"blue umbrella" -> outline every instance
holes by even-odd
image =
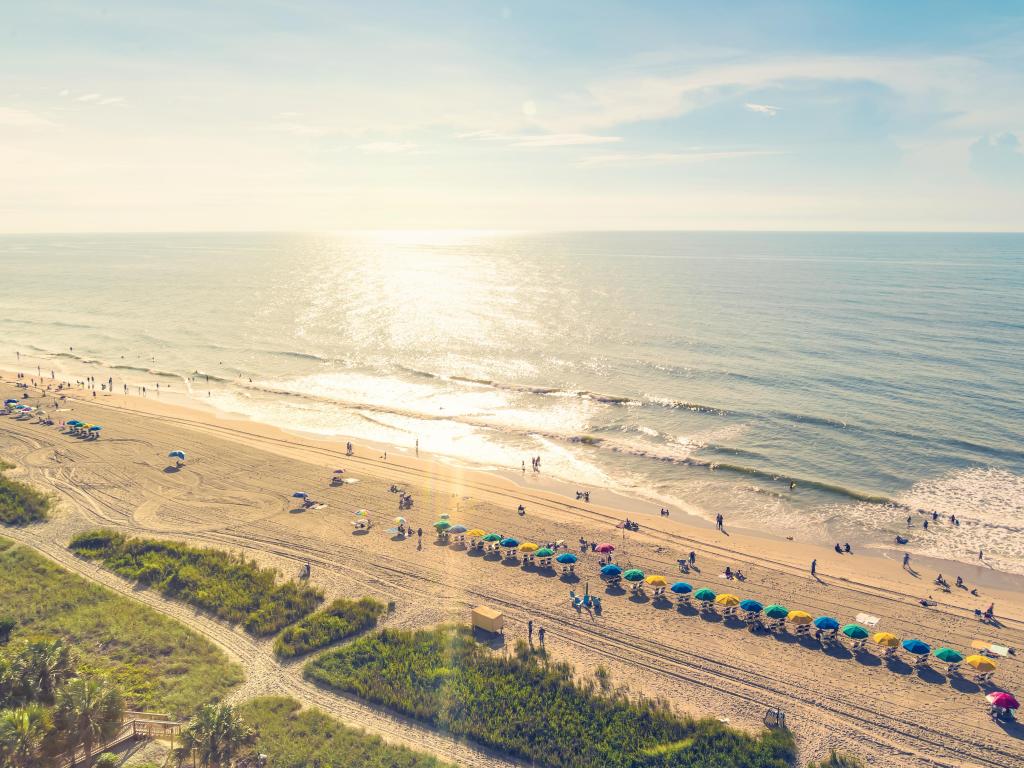
[[[572,564],[577,562],[577,556],[574,554],[566,552],[558,555],[555,559],[558,562],[562,564]]]
[[[174,458],[178,458],[185,461],[185,453],[180,450],[175,450],[170,452],[169,452],[168,456]]]
[[[757,601],[752,599],[746,599],[740,602],[739,607],[742,610],[746,612],[759,613],[763,610],[763,605]]]
[[[902,646],[907,652],[918,655],[925,655],[930,653],[930,646],[922,641],[915,639],[909,639],[902,642]]]
[[[822,616],[814,619],[813,623],[816,628],[822,630],[838,630],[840,626],[838,621],[832,617]]]
[[[692,585],[686,582],[680,581],[673,584],[670,588],[671,591],[676,594],[689,594],[693,589]]]
[[[449,529],[449,533],[456,534],[466,533],[468,529],[464,525],[458,524],[453,526]]]
[[[88,428],[88,431],[94,431],[92,432],[100,431],[102,430],[102,426],[98,425],[93,425]]]
[[[616,577],[622,575],[622,569],[620,566],[613,564],[604,565],[600,570],[600,575],[603,577]]]
[[[4,404],[7,405],[16,404],[18,401],[15,399],[8,399],[4,401]]]
[[[292,497],[295,498],[304,499],[308,497],[308,494],[305,492],[297,491],[292,494]]]
[[[509,537],[501,540],[500,545],[507,548],[513,548],[518,547],[520,542],[517,539]]]

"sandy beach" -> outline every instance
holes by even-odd
[[[997,725],[988,716],[982,687],[944,674],[937,660],[928,673],[881,662],[876,655],[854,657],[844,649],[823,652],[816,643],[750,633],[741,624],[709,619],[623,594],[606,594],[600,615],[571,608],[568,590],[602,593],[596,554],[581,555],[576,583],[436,543],[431,524],[445,511],[455,521],[538,543],[564,539],[578,552],[577,539],[613,542],[617,561],[676,580],[678,560],[694,550],[699,570],[682,578],[693,584],[852,622],[859,612],[879,617],[878,630],[964,651],[978,638],[1020,650],[1024,643],[1024,579],[982,567],[914,559],[908,571],[892,553],[850,554],[746,531],[717,530],[693,521],[644,514],[640,533],[624,533],[615,525],[633,511],[573,499],[533,478],[464,469],[424,453],[417,459],[408,446],[383,454],[382,447],[357,444],[351,458],[338,441],[323,441],[150,398],[99,396],[75,389],[58,409],[46,407],[57,422],[73,418],[104,425],[101,440],[86,441],[33,421],[0,416],[0,456],[17,465],[12,474],[60,496],[60,509],[46,524],[3,532],[74,569],[167,611],[215,640],[246,666],[250,678],[237,696],[286,692],[390,738],[468,764],[507,764],[498,756],[462,746],[365,705],[331,696],[301,681],[301,665],[274,662],[268,646],[183,607],[126,586],[120,580],[70,556],[64,547],[74,533],[99,526],[241,551],[292,576],[308,558],[313,580],[329,597],[370,595],[397,603],[389,626],[418,627],[449,620],[468,621],[470,607],[485,603],[506,612],[506,647],[524,635],[527,620],[546,628],[549,653],[573,663],[584,677],[604,665],[615,683],[636,694],[665,698],[680,712],[719,717],[738,727],[757,729],[768,707],[782,707],[806,762],[840,748],[882,766],[1009,766],[1024,762],[1024,727]],[[414,496],[414,508],[401,514],[424,530],[422,547],[387,533],[399,511],[393,484]],[[996,689],[1024,691],[1020,652],[998,662]],[[356,508],[370,509],[375,525],[367,535],[354,534],[350,521]],[[933,580],[940,570],[951,583],[959,574],[979,595],[957,588],[943,593]],[[974,614],[994,601],[999,625],[983,625]],[[303,511],[290,496],[303,490],[324,506]],[[182,449],[189,457],[181,471],[170,471],[167,452]],[[341,468],[352,482],[331,488],[332,470]],[[724,579],[725,566],[744,571],[744,582]],[[53,403],[33,387],[26,403]],[[7,376],[3,397],[22,397]]]

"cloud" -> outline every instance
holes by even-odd
[[[0,126],[5,126],[21,128],[50,127],[54,125],[51,121],[28,110],[14,108],[0,107]]]
[[[995,137],[983,136],[970,145],[971,164],[975,171],[990,177],[1006,179],[1024,180],[1024,153],[1020,139],[1014,134],[1008,132]]]
[[[358,149],[365,154],[394,154],[407,152],[416,148],[416,144],[409,142],[385,141],[377,141],[363,144],[358,146]]]
[[[324,126],[294,122],[280,122],[271,126],[271,130],[288,134],[292,136],[306,138],[326,136],[333,132],[330,128]]]
[[[79,102],[86,102],[86,103],[99,101],[102,97],[102,95],[98,93],[89,93],[78,96],[75,100]]]
[[[753,103],[746,103],[745,108],[750,111],[764,114],[770,117],[775,117],[780,110],[780,107],[770,105]]]
[[[698,163],[739,158],[779,155],[784,153],[773,150],[729,150],[711,151],[693,150],[682,152],[641,153],[624,153],[596,155],[585,158],[577,164],[583,167],[638,166]]]
[[[513,134],[508,134],[487,130],[481,130],[458,134],[458,138],[474,140],[502,142],[511,147],[538,148],[595,145],[621,142],[623,137],[580,133]]]
[[[123,97],[107,97],[100,99],[97,103],[101,105],[107,105],[112,104],[119,103],[124,101]]]

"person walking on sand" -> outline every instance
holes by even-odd
[[[690,551],[688,557],[690,566],[695,565],[696,555],[695,551]]]
[[[816,576],[816,559],[812,559],[812,560],[810,568],[810,572],[812,576]]]
[[[528,620],[528,636],[530,645],[532,646],[533,640],[533,619]]]
[[[545,641],[546,631],[542,625],[539,629],[538,634],[539,642],[542,649],[545,645]]]
[[[984,556],[983,549],[979,549],[979,560],[983,560],[984,558]]]
[[[905,569],[909,567],[910,560],[910,556],[909,553],[905,553],[903,557],[903,566]]]

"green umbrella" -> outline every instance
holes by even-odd
[[[551,549],[545,547],[545,548],[538,549],[534,556],[541,558],[547,557],[551,557],[555,554]]]
[[[842,627],[842,633],[850,639],[857,640],[867,639],[870,634],[868,630],[862,626],[857,624],[848,624]]]
[[[645,577],[644,571],[638,569],[629,569],[622,575],[627,581],[636,582],[642,581]]]
[[[494,533],[490,533],[482,537],[482,541],[491,542],[499,541],[503,538],[500,534]]]
[[[710,588],[703,588],[694,593],[694,598],[702,602],[706,602],[715,601],[716,595]]]
[[[949,663],[958,663],[962,662],[964,658],[962,654],[955,650],[947,647],[943,647],[934,652],[935,656],[944,662]]]
[[[445,520],[441,520],[433,524],[434,528],[440,531],[446,530],[451,527],[451,523]]]
[[[774,619],[784,619],[788,616],[789,610],[784,606],[777,604],[768,605],[764,610],[764,614],[768,617]]]

